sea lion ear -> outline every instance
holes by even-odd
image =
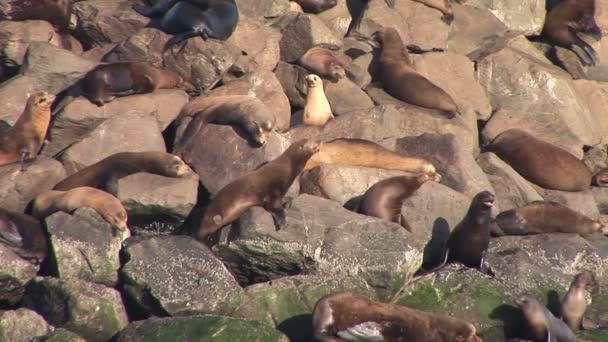
[[[214,224],[218,225],[221,224],[222,224],[222,216],[218,214],[218,215],[213,216],[213,220]]]

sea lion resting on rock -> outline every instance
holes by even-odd
[[[561,313],[563,321],[567,324],[572,331],[577,332],[582,326],[583,316],[585,312],[587,304],[585,295],[589,286],[593,286],[597,288],[599,285],[593,273],[589,271],[584,271],[576,276],[572,282],[570,288],[563,298],[561,304]]]
[[[220,190],[205,210],[201,224],[192,234],[197,239],[202,242],[208,235],[212,234],[221,228],[237,220],[244,211],[253,206],[262,206],[271,213],[278,230],[285,224],[285,214],[282,201],[283,197],[295,179],[301,172],[306,162],[319,148],[319,143],[304,139],[293,143],[290,147],[277,158],[263,165],[252,172],[233,181]]]
[[[12,128],[0,136],[0,166],[19,161],[22,163],[22,170],[25,169],[25,162],[35,159],[44,141],[50,123],[51,113],[51,106],[56,96],[43,91],[40,91],[30,96],[27,102],[25,109]]]
[[[411,0],[423,4],[429,7],[434,8],[438,10],[443,13],[442,19],[445,23],[449,24],[454,20],[453,10],[449,0]],[[387,4],[390,8],[395,8],[395,0],[385,0]]]
[[[92,102],[100,106],[112,101],[117,97],[126,96],[137,94],[151,93],[157,89],[167,89],[178,88],[186,90],[193,90],[193,86],[176,73],[155,67],[149,64],[142,62],[119,62],[115,63],[103,64],[97,66],[86,74],[82,82],[82,87],[84,95]]]
[[[517,303],[521,309],[528,327],[528,333],[533,340],[538,342],[543,341],[570,342],[575,342],[575,337],[571,329],[561,320],[556,318],[547,308],[542,305],[535,299],[530,296],[524,295],[517,299]]]
[[[32,206],[32,215],[40,219],[42,219],[59,211],[70,213],[81,207],[89,207],[95,210],[111,225],[121,230],[127,230],[127,213],[120,200],[108,193],[91,187],[80,187],[65,191],[50,190],[39,195],[34,200]]]
[[[456,341],[469,342],[481,341],[476,332],[474,325],[447,315],[426,312],[395,304],[376,302],[352,292],[336,292],[325,296],[318,300],[313,311],[313,330],[315,338],[324,342],[353,341],[405,341],[428,342],[452,342]]]
[[[0,241],[12,250],[18,255],[34,264],[40,264],[47,256],[48,249],[46,233],[39,220],[29,215],[11,211],[0,208]]]
[[[313,168],[322,164],[337,164],[396,170],[400,170],[412,173],[432,175],[434,181],[440,181],[441,177],[437,172],[433,164],[423,159],[403,156],[387,149],[371,141],[360,139],[339,138],[331,141],[321,143],[319,152],[312,156],[306,164],[303,170],[308,170]]]
[[[576,192],[588,189],[591,183],[591,173],[588,167],[580,160],[562,148],[537,138],[526,131],[521,129],[513,128],[500,133],[491,143],[490,150],[495,153],[521,175],[529,181],[547,189]]]
[[[437,109],[447,114],[450,119],[459,113],[457,105],[449,94],[420,74],[413,68],[407,51],[398,32],[393,28],[387,27],[379,31],[375,34],[382,47],[379,64],[380,68],[382,86],[390,95],[402,101],[419,106],[431,109]]]
[[[308,74],[306,78],[308,89],[303,115],[303,124],[314,126],[323,126],[330,120],[334,118],[330,105],[324,92],[322,79],[314,74]]]
[[[584,236],[596,233],[608,234],[608,228],[598,221],[593,220],[563,205],[556,202],[546,201],[535,201],[530,204],[502,212],[496,218],[496,222],[504,235],[526,235],[548,233],[575,233]]]
[[[148,151],[144,152],[122,152],[114,154],[71,175],[55,185],[54,190],[65,191],[79,187],[87,186],[97,188],[106,191],[108,183],[138,172],[145,172],[152,173],[168,177],[181,177],[190,171],[189,167],[184,163],[180,157],[169,153],[158,151]]]
[[[316,46],[309,49],[299,60],[299,64],[310,72],[335,83],[346,76],[345,65],[344,61],[337,57],[328,49]]]

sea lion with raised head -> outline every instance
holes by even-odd
[[[476,335],[476,329],[474,325],[467,322],[444,314],[426,312],[395,304],[377,302],[349,291],[331,293],[319,299],[314,307],[312,320],[314,337],[318,340],[324,342],[355,341],[405,341],[428,342],[477,342],[482,340]]]
[[[300,5],[304,12],[317,14],[336,6],[338,0],[292,0]]]
[[[575,276],[568,291],[564,296],[561,302],[561,315],[563,320],[573,332],[579,331],[582,327],[583,316],[585,312],[587,304],[586,299],[586,295],[588,288],[592,286],[597,288],[599,285],[593,273],[589,271],[584,271]]]
[[[579,32],[588,34],[597,40],[601,39],[602,33],[595,20],[595,0],[562,0],[552,9],[547,13],[542,33],[547,38],[554,44],[571,50],[577,55],[583,65],[599,65],[599,59],[594,48],[578,36]]]
[[[295,179],[302,171],[306,162],[319,148],[319,143],[311,140],[304,139],[295,142],[277,158],[261,166],[255,170],[233,181],[220,190],[205,210],[201,224],[191,234],[202,243],[211,234],[223,227],[237,220],[244,211],[253,206],[262,206],[271,213],[277,229],[283,227],[285,223],[285,214],[282,201],[283,197]]]
[[[526,321],[528,335],[533,341],[538,342],[552,341],[559,342],[575,342],[576,340],[572,330],[567,326],[565,322],[557,318],[544,306],[540,304],[537,300],[530,296],[526,295],[521,295],[516,301],[520,308]]]
[[[608,228],[601,223],[577,212],[557,202],[545,201],[535,201],[527,205],[504,211],[497,215],[495,220],[501,231],[506,235],[527,235],[547,233],[573,233],[585,236],[597,233],[608,234]]]
[[[302,120],[304,125],[319,126],[323,126],[330,120],[334,118],[331,108],[324,91],[323,86],[323,82],[320,77],[314,74],[310,74],[306,76],[307,90],[308,90]]]
[[[575,192],[587,190],[591,183],[591,171],[583,162],[562,148],[537,138],[523,129],[514,128],[505,131],[496,136],[489,147],[489,150],[495,153],[527,180],[547,189]]]
[[[108,193],[91,187],[79,187],[67,191],[49,190],[39,195],[33,200],[32,207],[32,216],[42,219],[59,211],[70,213],[81,207],[90,207],[96,211],[111,225],[121,230],[127,230],[127,213],[120,200]]]
[[[92,102],[99,106],[112,101],[117,97],[127,96],[137,94],[150,93],[158,89],[170,89],[177,88],[187,90],[193,90],[193,86],[177,74],[171,71],[157,68],[147,63],[141,62],[117,62],[115,63],[103,64],[99,65],[87,73],[82,81],[82,89],[85,96]]]
[[[426,78],[418,73],[413,67],[408,53],[398,32],[394,28],[386,27],[375,33],[375,35],[382,47],[379,63],[382,86],[390,95],[402,101],[429,109],[436,109],[446,114],[450,119],[460,112],[455,102],[449,94]]]
[[[80,170],[64,179],[54,186],[54,190],[67,191],[78,187],[82,187],[86,186],[106,190],[108,183],[138,172],[144,172],[156,174],[168,177],[181,177],[190,171],[189,167],[184,163],[180,157],[169,153],[158,151],[148,151],[144,152],[124,152],[116,153]]]
[[[434,8],[440,11],[443,15],[441,19],[447,24],[451,24],[454,18],[453,10],[449,0],[411,0],[420,3],[429,7]],[[389,8],[395,8],[395,0],[385,0]]]
[[[29,215],[11,211],[0,208],[0,242],[11,249],[18,255],[34,264],[40,264],[46,258],[48,251],[48,247],[46,233],[42,225],[39,220]]]
[[[36,157],[44,141],[50,123],[51,115],[51,106],[56,96],[43,91],[35,93],[29,97],[26,106],[24,110],[14,125],[6,132],[0,135],[0,166],[20,161],[22,165],[22,170],[25,170],[25,162],[34,160]]]
[[[299,60],[299,64],[310,72],[335,83],[346,76],[345,64],[329,50],[322,47],[316,46],[309,49]]]

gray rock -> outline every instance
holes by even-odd
[[[304,108],[306,101],[307,87],[305,78],[308,74],[307,70],[299,66],[280,61],[274,71],[275,75],[279,82],[292,107]]]
[[[233,33],[229,38],[227,42],[237,46],[249,56],[259,65],[261,70],[273,71],[276,66],[280,58],[280,50],[279,43],[281,36],[279,31],[268,26],[264,25],[260,22],[246,17],[240,17],[238,25]]]
[[[114,228],[108,223],[92,208],[84,207],[76,210],[73,215],[63,212],[58,212],[46,218],[45,222],[50,237],[50,250],[53,254],[59,277],[63,279],[76,278],[86,281],[105,285],[110,287],[115,286],[118,280],[118,271],[120,267],[119,253],[121,249],[121,242],[131,235],[128,231],[120,231]]]
[[[37,277],[28,284],[24,301],[25,306],[35,310],[44,317],[52,326],[65,328],[83,337],[88,341],[106,341],[129,323],[119,291],[98,284],[86,282],[75,278],[69,279],[59,279],[48,277]]]
[[[453,3],[452,6],[454,13],[454,21],[452,24],[453,29],[450,33],[448,43],[449,51],[460,54],[466,55],[479,49],[484,47],[490,41],[502,36],[507,30],[506,26],[488,9]]]
[[[51,189],[60,181],[66,177],[66,172],[60,162],[43,156],[38,156],[34,162],[27,165],[26,171],[21,171],[21,167],[20,163],[16,163],[0,166],[0,207],[9,210],[20,212],[24,211],[28,203],[41,193]]]
[[[53,329],[43,318],[35,312],[31,310],[20,308],[20,309],[8,311],[0,312],[0,340],[4,341],[19,342],[30,342],[34,338],[48,333]]]
[[[590,113],[590,120],[592,123],[592,127],[590,127],[599,138],[601,144],[608,144],[608,123],[605,119],[605,109],[608,104],[608,83],[586,80],[577,80],[572,82],[576,93],[581,103],[585,104],[588,108]]]
[[[0,120],[4,121],[12,126],[23,112],[26,106],[27,101],[30,95],[36,91],[37,87],[34,79],[28,76],[18,75],[0,84],[0,96],[3,100],[0,104]]]
[[[233,277],[223,264],[218,260],[207,246],[188,236],[166,236],[137,241],[127,241],[125,252],[129,261],[123,267],[122,271],[125,281],[125,289],[128,295],[146,311],[154,315],[165,314],[175,316],[202,313],[209,314],[230,315],[240,303],[243,292]],[[155,303],[151,308],[151,302]]]
[[[33,341],[37,342],[88,342],[78,335],[68,330],[61,328],[59,328],[44,336],[39,337]]]
[[[520,31],[527,35],[540,34],[543,26],[546,12],[545,5],[545,1],[526,0],[518,2],[505,2],[498,0],[467,0],[466,5],[489,9],[491,12],[506,25],[509,30]]]
[[[101,63],[105,55],[107,54],[114,49],[117,45],[118,44],[105,44],[101,46],[93,48],[90,49],[81,54],[81,57],[99,63]]]
[[[163,50],[166,43],[172,36],[156,28],[142,28],[118,44],[110,51],[103,56],[102,60],[105,62],[116,62],[137,61],[146,62],[157,67],[163,67]]]
[[[338,1],[335,6],[316,15],[339,37],[345,37],[352,22],[352,21],[356,19],[366,4],[364,0],[349,0],[347,1]]]
[[[31,263],[20,257],[7,246],[0,244],[0,257],[2,261],[0,264],[0,303],[11,305],[14,305],[20,302],[24,293],[26,284],[35,277],[40,267]]]
[[[362,90],[348,78],[344,78],[335,83],[328,81],[324,81],[324,90],[332,111],[334,115],[341,115],[356,110],[368,110],[374,107],[374,104],[367,94]]]
[[[261,0],[254,2],[247,0],[237,0],[236,2],[240,13],[245,16],[262,21],[273,21],[285,14],[290,10],[289,0]]]
[[[30,43],[34,41],[47,42],[57,47],[61,47],[62,43],[61,37],[55,32],[53,27],[49,22],[40,20],[18,21],[6,21],[0,21],[0,57],[4,66],[12,68],[18,67],[22,65],[24,57]]]
[[[597,203],[597,208],[600,214],[604,215],[608,215],[608,188],[600,187],[595,187],[595,186],[590,188],[589,192],[593,195],[594,199],[594,202]]]
[[[570,192],[554,190],[543,189],[536,185],[531,184],[545,200],[557,202],[593,219],[597,220],[599,218],[600,214],[592,192],[589,190],[582,192]]]

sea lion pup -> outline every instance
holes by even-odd
[[[329,80],[335,83],[346,76],[345,66],[343,62],[339,59],[328,49],[316,46],[309,49],[299,60],[299,65],[303,67],[312,73]]]
[[[299,4],[302,8],[304,12],[309,13],[317,14],[333,7],[337,5],[337,0],[292,0]]]
[[[558,319],[545,307],[532,297],[527,295],[522,295],[516,301],[521,310],[526,321],[529,337],[536,342],[552,341],[559,342],[575,342],[575,337],[572,331],[562,320]]]
[[[437,314],[418,310],[404,306],[394,304],[377,302],[349,291],[343,291],[327,295],[318,300],[314,308],[312,320],[314,337],[320,341],[327,342],[350,341],[405,341],[428,342],[472,342],[481,340],[476,334],[476,328],[471,323],[443,314]]]
[[[601,39],[601,31],[594,19],[595,13],[595,0],[563,0],[547,13],[542,33],[550,41],[554,44],[571,50],[577,55],[583,65],[599,65],[599,59],[595,50],[586,42],[578,36],[577,32],[587,33],[597,40]]]
[[[261,146],[265,144],[267,137],[275,127],[276,122],[276,118],[267,106],[260,99],[247,95],[227,95],[223,96],[197,97],[186,104],[182,109],[177,119],[178,123],[186,117],[193,117],[182,134],[182,139],[178,145],[182,147],[188,143],[187,139],[192,137],[208,123],[228,125],[232,125],[242,129],[251,141]]]
[[[160,0],[151,8],[136,4],[133,7],[137,12],[147,17],[158,16],[162,16],[161,28],[164,32],[175,35],[164,45],[166,49],[186,39],[197,36],[201,36],[204,39],[212,38],[220,40],[225,40],[229,38],[236,28],[239,18],[238,10],[235,0]]]
[[[20,161],[22,166],[22,170],[25,171],[25,162],[34,160],[36,157],[44,141],[50,123],[51,113],[51,106],[56,97],[44,91],[40,91],[30,96],[24,110],[12,128],[0,136],[0,166],[15,162]]]
[[[320,77],[314,74],[310,74],[305,77],[308,89],[303,115],[303,124],[314,126],[323,126],[330,120],[334,118],[331,108],[323,89],[323,83]]]
[[[608,187],[608,168],[606,168],[601,170],[594,175],[593,174],[591,185],[601,187]]]
[[[568,291],[563,298],[561,304],[561,317],[571,330],[575,332],[580,330],[582,326],[583,315],[584,315],[587,305],[585,296],[588,286],[593,286],[598,287],[598,284],[593,273],[589,271],[585,271],[580,273],[574,278]]]
[[[72,189],[68,191],[64,191],[50,190],[39,195],[33,200],[32,207],[32,216],[42,219],[59,211],[70,213],[81,207],[90,207],[96,211],[111,225],[121,230],[127,230],[127,213],[120,200],[108,193],[94,188],[85,186]]]
[[[399,224],[409,231],[413,231],[401,213],[401,210],[404,200],[409,197],[426,182],[430,180],[430,176],[426,174],[416,176],[400,176],[388,178],[378,182],[368,189],[360,200],[353,211],[366,215],[382,218]]]
[[[295,179],[301,172],[307,160],[319,150],[319,143],[311,140],[305,139],[292,143],[290,147],[277,158],[263,165],[254,171],[239,178],[230,183],[220,190],[205,210],[201,223],[192,235],[202,243],[207,236],[238,219],[243,212],[253,206],[262,206],[271,213],[277,229],[281,228],[285,223],[285,214],[282,201],[283,197]]]
[[[454,20],[453,10],[449,0],[411,0],[423,4],[429,7],[434,8],[440,11],[443,15],[441,19],[444,22],[449,25]],[[395,0],[385,0],[387,4],[391,9],[395,7]]]
[[[415,71],[409,58],[409,55],[404,45],[398,32],[393,28],[387,27],[382,29],[375,34],[382,47],[379,64],[383,88],[392,96],[402,101],[412,104],[427,108],[440,110],[445,113],[451,118],[460,113],[456,104],[450,95],[442,89]]]
[[[40,264],[46,258],[48,250],[47,240],[45,231],[39,220],[29,215],[11,211],[0,208],[0,241],[16,253],[16,254],[34,264]]]
[[[138,172],[146,172],[160,175],[168,177],[180,177],[189,172],[189,168],[180,157],[169,153],[158,151],[148,151],[144,152],[122,152],[114,154],[71,175],[55,185],[54,190],[66,191],[79,187],[89,186],[103,190],[107,189],[108,182],[116,180]]]
[[[155,67],[147,63],[141,62],[119,62],[115,63],[103,64],[97,66],[86,74],[82,81],[82,87],[84,95],[92,102],[99,106],[112,101],[117,97],[126,96],[137,94],[151,93],[157,89],[167,89],[178,88],[186,90],[192,90],[193,86],[176,73]]]
[[[513,128],[503,132],[494,138],[489,148],[527,180],[544,188],[549,189],[574,192],[587,190],[591,183],[591,171],[583,162],[562,148],[537,138],[522,129]]]
[[[437,172],[435,166],[429,162],[423,159],[403,156],[371,141],[360,139],[339,138],[330,141],[321,143],[319,152],[312,156],[306,164],[303,170],[309,170],[322,164],[337,164],[396,170],[400,170],[412,173],[417,173],[433,175],[435,181],[440,181],[441,177]]]
[[[547,233],[575,233],[584,237],[591,234],[599,232],[604,234],[608,234],[608,228],[598,221],[592,219],[556,202],[546,201],[535,201],[530,204],[502,212],[498,214],[495,220],[502,232],[508,235],[527,235]]]

